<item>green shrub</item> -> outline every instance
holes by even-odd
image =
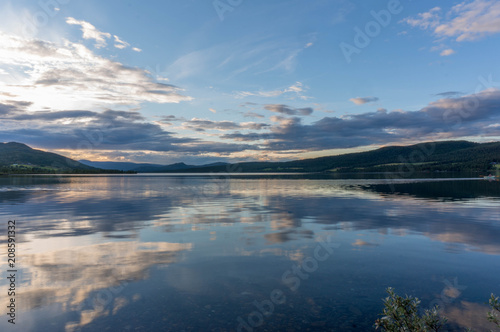
[[[423,315],[418,315],[418,308],[421,300],[407,295],[403,298],[395,293],[393,288],[390,287],[386,290],[389,296],[383,300],[384,304],[383,317],[375,321],[375,328],[383,331],[396,332],[417,332],[440,331],[447,321],[447,317],[441,317],[438,312],[438,305],[430,310],[425,310]],[[498,327],[500,327],[500,319],[498,315],[500,311],[500,299],[492,294],[489,300],[491,311],[487,312],[487,319]],[[473,332],[469,327],[464,331]]]
[[[384,304],[383,317],[376,320],[375,325],[376,329],[380,328],[384,331],[397,332],[418,332],[439,331],[446,322],[446,318],[441,318],[439,315],[437,306],[430,310],[426,310],[421,317],[418,313],[418,308],[421,301],[417,298],[407,296],[404,298],[395,294],[394,289],[390,287],[386,290],[389,296],[384,299]]]
[[[500,320],[498,316],[498,312],[500,312],[500,302],[499,297],[495,297],[492,293],[491,296],[489,300],[489,304],[492,310],[486,314],[489,321],[495,323],[499,328],[500,326]]]

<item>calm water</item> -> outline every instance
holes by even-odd
[[[0,304],[4,312],[8,301],[6,228],[8,219],[16,219],[17,259],[16,326],[9,325],[5,313],[0,316],[0,331],[354,331],[369,331],[381,310],[386,287],[393,286],[399,294],[410,294],[421,298],[423,309],[438,303],[451,323],[448,329],[456,330],[461,326],[473,326],[478,332],[486,329],[486,302],[492,292],[500,295],[500,183],[467,179],[421,179],[409,181],[362,180],[277,178],[259,176],[239,178],[200,176],[130,176],[34,177],[0,178],[1,261]]]

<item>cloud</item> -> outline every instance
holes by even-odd
[[[87,39],[94,40],[96,41],[95,48],[102,48],[107,46],[107,40],[113,37],[114,43],[114,47],[120,49],[124,49],[131,46],[130,44],[120,38],[119,36],[104,32],[99,31],[96,27],[88,22],[81,20],[77,20],[72,17],[66,17],[66,23],[72,25],[79,25],[83,34],[82,38]],[[133,47],[132,50],[136,52],[141,52],[142,50],[136,47]]]
[[[28,112],[24,108],[11,108],[1,116],[2,122],[0,133],[1,140],[13,140],[53,149],[72,148],[77,149],[91,142],[92,148],[99,149],[111,148],[122,149],[144,149],[149,150],[166,149],[173,144],[195,141],[189,138],[183,139],[172,137],[170,133],[163,130],[157,125],[149,123],[137,112],[107,110],[101,113],[93,111],[80,110],[62,111],[46,111]]]
[[[152,151],[164,153],[181,153],[185,155],[204,155],[213,154],[221,156],[249,149],[255,150],[259,148],[247,145],[202,140],[188,137],[177,137],[174,133],[164,130],[161,125],[149,122],[139,112],[129,111],[108,110],[101,112],[82,110],[44,111],[31,112],[27,111],[28,105],[6,104],[0,104],[0,141],[17,141],[39,148],[55,150],[72,150],[80,153],[102,151],[138,151],[143,152]],[[237,125],[213,122],[197,123],[195,118],[190,125],[209,126],[215,129],[222,129],[232,126],[236,129],[246,128],[257,130],[266,126],[249,122]],[[170,116],[164,119],[171,121],[179,121],[184,119]]]
[[[189,129],[197,131],[214,130],[220,130],[224,131],[229,130],[243,129],[260,130],[264,129],[270,126],[269,124],[261,123],[250,122],[238,123],[230,121],[214,121],[203,119],[194,118],[191,120],[187,121],[182,124],[185,129]]]
[[[402,21],[414,27],[419,27],[425,30],[431,30],[439,38],[445,37],[454,38],[457,42],[468,41],[473,41],[494,34],[500,33],[500,2],[493,0],[475,0],[471,1],[465,1],[454,6],[446,13],[442,15],[440,7],[436,7],[427,12],[421,13],[413,18],[407,18]]]
[[[305,116],[310,115],[313,113],[313,109],[309,107],[307,108],[293,108],[286,105],[280,104],[269,104],[264,107],[267,110],[278,113],[289,115],[298,115]]]
[[[262,115],[254,112],[249,111],[244,113],[243,114],[244,117],[257,118],[266,118]]]
[[[426,12],[417,14],[417,16],[413,18],[406,18],[401,21],[406,23],[414,27],[418,27],[424,29],[434,28],[438,26],[441,18],[440,16],[441,8],[439,7],[435,7]]]
[[[379,98],[375,97],[358,97],[354,98],[348,99],[352,102],[357,105],[360,105],[368,103],[375,102],[379,100]]]
[[[301,82],[296,82],[296,83],[282,90],[260,91],[256,91],[252,92],[248,91],[239,91],[235,93],[235,98],[243,98],[251,96],[254,96],[267,98],[272,97],[277,97],[289,93],[294,93],[301,99],[306,100],[310,98],[302,94],[306,89]]]
[[[114,35],[114,38],[115,42],[114,47],[115,47],[119,49],[123,49],[131,45],[122,40],[116,35]]]
[[[459,96],[464,94],[462,92],[454,91],[446,91],[448,92],[444,92],[436,94],[435,95],[435,96],[448,97],[454,97]]]
[[[111,34],[99,31],[96,27],[89,23],[85,21],[81,20],[77,20],[71,16],[66,19],[66,23],[73,25],[79,25],[83,34],[83,39],[91,39],[96,41],[95,48],[101,48],[107,46],[107,39],[111,38]]]
[[[500,90],[486,90],[481,93],[454,98],[444,98],[431,103],[419,111],[406,111],[400,110],[389,112],[384,110],[351,115],[343,117],[326,117],[311,124],[303,124],[301,118],[297,117],[288,118],[280,117],[274,117],[270,119],[277,123],[266,132],[259,133],[255,132],[245,133],[235,132],[224,135],[220,138],[246,142],[259,141],[265,141],[259,145],[264,149],[275,151],[298,150],[319,150],[341,148],[347,148],[394,143],[441,139],[450,139],[479,136],[486,137],[500,137],[500,127],[490,125],[500,122]]]
[[[166,103],[177,103],[193,99],[180,93],[181,89],[174,85],[153,82],[147,72],[141,69],[128,67],[118,62],[98,56],[81,44],[64,41],[62,45],[35,39],[29,39],[5,34],[0,31],[0,43],[2,47],[0,54],[0,62],[18,73],[18,78],[0,82],[0,87],[3,92],[18,96],[17,100],[33,102],[33,108],[41,109],[45,107],[53,109],[87,108],[120,105],[136,105],[143,102]],[[0,96],[0,103],[8,98]]]
[[[207,76],[211,78],[210,82],[221,79],[226,80],[247,75],[256,75],[287,72],[288,73],[293,72],[298,62],[298,55],[305,49],[304,42],[297,41],[295,37],[289,38],[264,37],[261,35],[254,35],[256,36],[238,38],[233,41],[214,45],[206,48],[197,50],[184,54],[175,60],[167,69],[169,76],[178,79],[193,77]]]
[[[158,122],[163,124],[167,124],[171,125],[171,122],[180,121],[185,121],[187,120],[183,117],[178,117],[174,115],[168,115],[166,116],[161,116],[161,120],[158,121]]]
[[[442,56],[449,56],[456,53],[455,52],[453,49],[446,49],[444,50],[439,54]]]

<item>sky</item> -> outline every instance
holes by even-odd
[[[201,164],[219,161],[289,160],[368,150],[389,145],[406,145],[427,141],[464,139],[479,142],[500,141],[500,2],[492,0],[443,1],[279,0],[185,0],[181,1],[3,0],[0,4],[0,142],[21,142],[35,148],[57,153],[79,160]]]

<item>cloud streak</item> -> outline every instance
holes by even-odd
[[[235,97],[238,98],[243,98],[251,96],[262,97],[266,98],[282,96],[282,95],[290,93],[295,93],[298,98],[305,100],[309,99],[310,97],[305,96],[303,93],[306,89],[301,82],[297,82],[289,87],[282,90],[260,91],[251,92],[249,91],[242,91],[236,92]]]

